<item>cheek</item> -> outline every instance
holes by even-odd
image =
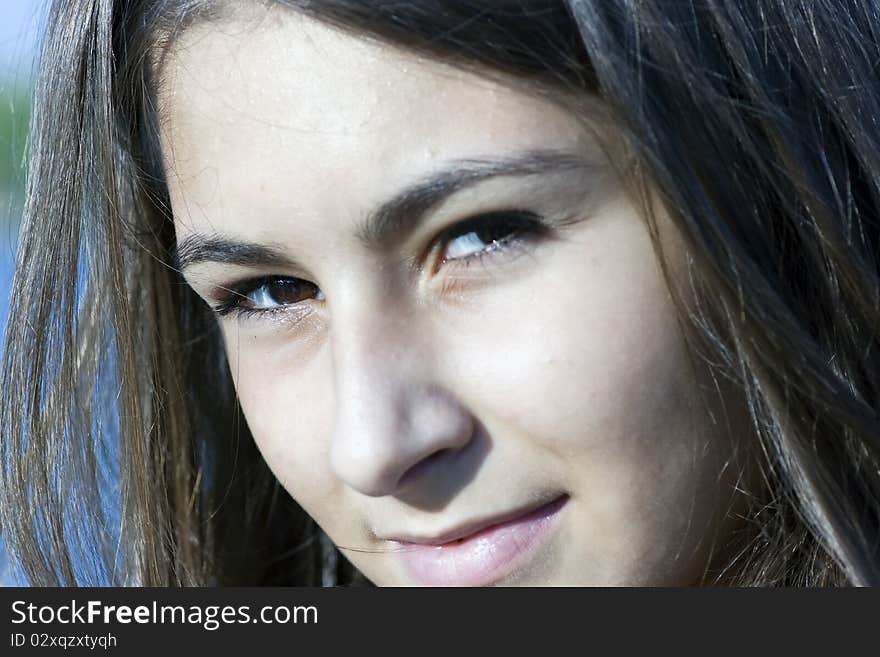
[[[651,448],[671,422],[689,413],[688,392],[690,379],[674,310],[644,228],[626,213],[626,206],[612,208],[588,228],[537,255],[535,272],[512,284],[482,293],[471,309],[461,314],[451,333],[457,340],[446,345],[462,384],[477,407],[494,416],[498,422],[529,435],[549,449],[567,457],[575,452]],[[642,438],[652,433],[649,446]]]
[[[297,337],[281,334],[268,339],[248,335],[246,330],[225,330],[226,348],[238,397],[252,435],[266,462],[284,487],[303,507],[314,514],[319,510],[322,502],[329,502],[328,495],[340,485],[329,469],[329,437],[333,400],[332,381],[322,364],[322,343],[310,335],[303,335],[301,325]],[[324,327],[316,325],[304,328],[316,337]]]

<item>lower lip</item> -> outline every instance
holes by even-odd
[[[523,565],[546,541],[549,536],[559,512],[569,498],[561,497],[552,502],[516,519],[486,528],[462,540],[438,545],[397,542],[400,550],[397,554],[410,577],[422,586],[485,586],[501,580]]]

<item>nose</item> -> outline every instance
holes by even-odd
[[[336,413],[330,449],[331,466],[336,476],[352,488],[368,496],[390,495],[414,483],[434,469],[447,467],[452,458],[443,459],[470,443],[474,428],[473,416],[434,377],[433,359],[425,342],[410,323],[377,317],[374,308],[363,322],[354,322],[344,331],[337,322],[332,338]]]

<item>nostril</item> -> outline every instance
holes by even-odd
[[[457,451],[450,448],[444,448],[436,451],[421,460],[408,469],[403,475],[398,482],[398,488],[402,488],[416,481],[437,466],[443,461],[454,457],[454,452]]]

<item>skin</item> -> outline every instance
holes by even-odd
[[[162,144],[179,243],[193,244],[206,236],[267,246],[291,262],[237,264],[200,259],[182,270],[190,286],[214,308],[249,278],[273,276],[308,280],[300,297],[267,313],[218,316],[233,377],[249,427],[265,459],[282,484],[367,577],[379,585],[413,585],[388,538],[438,536],[457,527],[568,495],[547,542],[529,561],[496,584],[617,585],[693,584],[699,580],[729,532],[732,447],[726,424],[714,424],[700,393],[707,379],[690,365],[672,301],[642,218],[600,145],[597,133],[567,109],[517,88],[339,32],[283,9],[269,8],[193,26],[180,38],[166,64],[160,101]],[[463,161],[505,161],[541,150],[567,153],[581,164],[530,175],[502,175],[461,189],[434,205],[397,240],[380,248],[365,243],[358,230],[371,211],[409,186],[441,170],[460,170]],[[483,212],[520,209],[546,218],[547,234],[490,251],[480,259],[444,261],[443,255],[474,253],[487,244],[454,227]],[[680,275],[685,253],[668,220],[660,217],[661,240],[674,274]],[[245,294],[244,305],[278,300],[265,289]]]

